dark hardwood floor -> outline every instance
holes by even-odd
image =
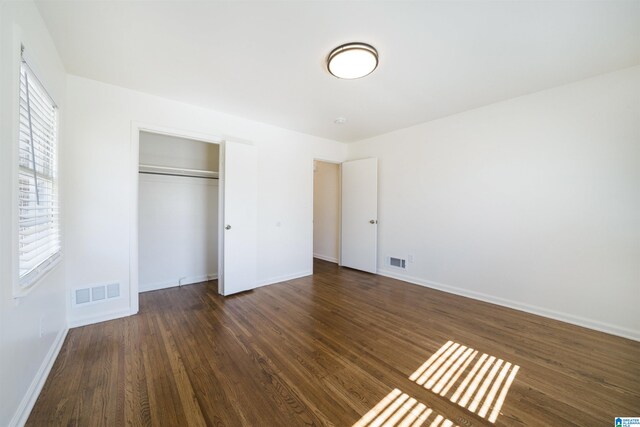
[[[160,425],[164,426],[221,425],[233,426],[370,425],[478,426],[483,425],[612,426],[615,416],[640,416],[640,343],[548,319],[386,278],[337,267],[333,264],[315,260],[315,275],[224,298],[218,295],[215,281],[141,294],[139,315],[71,330],[30,417],[28,426],[71,425],[89,426]]]

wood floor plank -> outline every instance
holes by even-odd
[[[361,425],[447,425],[472,426],[611,425],[614,417],[640,415],[640,343],[503,307],[337,266],[315,259],[313,275],[226,298],[218,295],[216,281],[141,294],[139,315],[71,330],[27,423],[31,426],[67,425],[154,426],[299,426],[305,425],[350,426],[362,419]],[[465,365],[462,354],[473,354]]]
[[[185,413],[187,425],[196,427],[205,426],[204,418],[194,391],[189,377],[187,373],[179,351],[171,332],[167,330],[161,318],[157,318],[158,326],[171,369],[171,374],[175,380],[178,394]]]
[[[142,321],[140,316],[134,316],[131,320],[123,321],[123,338],[125,378],[125,408],[124,413],[126,426],[151,426],[148,390],[144,366],[144,359],[141,346],[142,339],[141,326]]]

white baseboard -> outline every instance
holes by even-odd
[[[169,288],[173,287],[182,286],[199,283],[206,281],[215,280],[218,278],[218,273],[212,274],[187,277],[183,279],[179,283],[174,280],[168,281],[149,284],[139,284],[139,292],[146,292]]]
[[[129,308],[124,309],[114,310],[106,312],[93,316],[89,316],[73,319],[69,321],[69,328],[79,327],[107,321],[129,316],[136,314],[131,312]]]
[[[265,280],[259,281],[256,287],[260,287],[278,283],[299,278],[309,276],[313,274],[312,271],[306,270],[306,271],[270,278]]]
[[[486,294],[443,284],[387,270],[380,269],[377,274],[422,286],[482,301],[491,303],[561,321],[618,336],[636,341],[640,341],[640,331],[630,329],[565,313],[552,310]]]
[[[31,412],[42,389],[64,342],[68,329],[65,328],[59,331],[54,340],[41,365],[31,383],[19,406],[9,424],[10,427],[24,426]]]
[[[313,253],[313,257],[316,258],[327,261],[332,262],[337,264],[338,263],[338,259],[333,257],[327,256],[321,254]]]

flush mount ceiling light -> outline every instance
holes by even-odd
[[[378,52],[373,46],[363,43],[349,43],[340,46],[331,51],[327,59],[327,68],[330,73],[336,77],[343,79],[356,79],[366,76],[375,70],[378,64]]]

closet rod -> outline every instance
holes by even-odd
[[[139,164],[139,173],[173,176],[182,176],[198,178],[218,179],[219,172],[196,169],[186,168],[180,168],[164,166],[160,166],[144,164]]]
[[[159,175],[169,176],[188,177],[195,178],[212,179],[217,180],[220,178],[216,177],[206,176],[191,175],[183,174],[169,173],[157,172],[139,171],[140,174]]]

